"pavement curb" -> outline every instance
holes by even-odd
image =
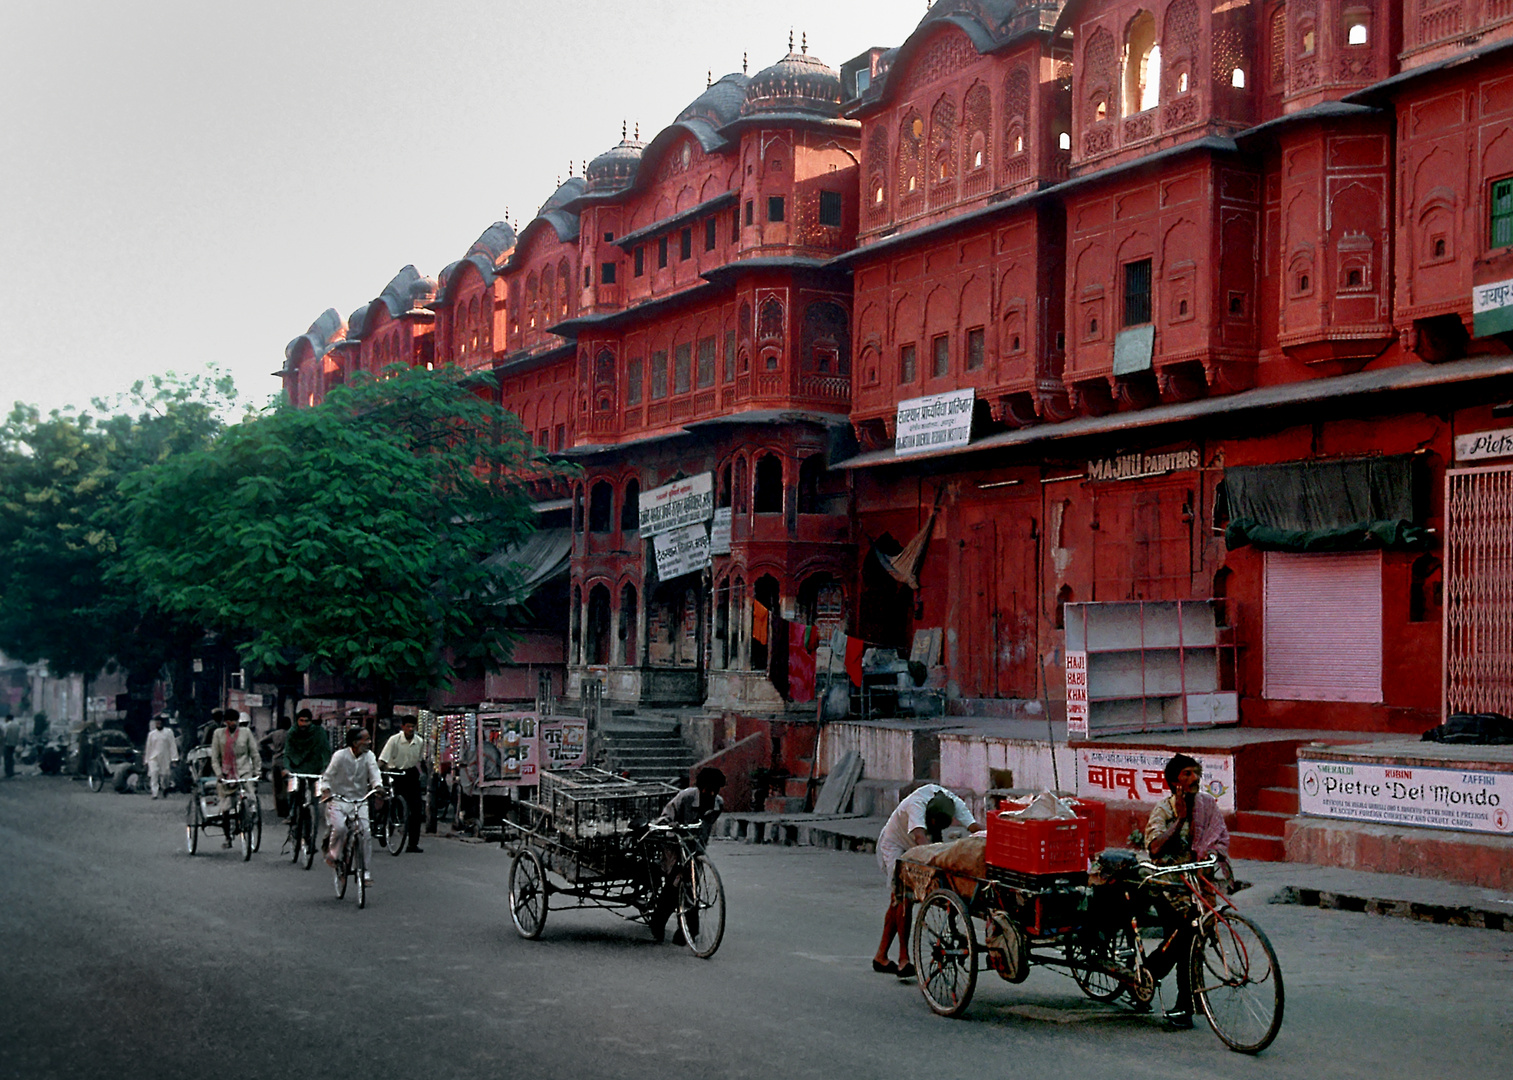
[[[1322,909],[1342,910],[1388,917],[1406,918],[1429,923],[1513,932],[1513,911],[1507,912],[1478,907],[1426,903],[1355,895],[1316,888],[1288,885],[1281,887],[1267,903],[1316,907]]]

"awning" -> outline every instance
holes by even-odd
[[[568,528],[538,529],[526,539],[512,544],[485,560],[485,564],[494,567],[512,565],[519,577],[519,588],[501,602],[508,603],[522,603],[547,581],[568,572],[573,532]]]
[[[1297,552],[1349,551],[1383,548],[1413,550],[1428,547],[1430,536],[1420,523],[1424,519],[1419,494],[1423,489],[1414,455],[1388,456],[1225,468],[1224,487],[1230,518],[1225,537],[1228,549],[1254,544],[1258,549]]]

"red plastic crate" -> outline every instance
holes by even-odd
[[[1090,858],[1106,849],[1106,822],[1107,804],[1100,800],[1075,798],[1064,800],[1072,807],[1079,817],[1087,819],[1089,823],[1088,852]]]
[[[1029,874],[1047,874],[1085,872],[1088,864],[1089,819],[1085,818],[1043,819],[1022,819],[997,812],[987,815],[986,864]]]

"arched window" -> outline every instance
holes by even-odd
[[[798,488],[798,513],[803,514],[817,514],[827,512],[821,500],[821,479],[825,471],[824,455],[817,453],[803,459],[800,465]]]
[[[570,273],[568,261],[565,257],[559,262],[557,274],[558,280],[559,316],[563,318],[567,317],[569,313]]]
[[[610,661],[610,591],[604,583],[598,583],[592,587],[589,593],[584,662],[591,665],[607,665]]]
[[[622,501],[621,526],[622,533],[628,534],[638,532],[639,528],[639,496],[640,492],[638,479],[631,479],[626,484]]]
[[[580,485],[573,488],[572,526],[574,533],[581,533],[583,529],[583,489]],[[542,429],[542,438],[541,442],[542,448],[546,450],[546,429]]]
[[[535,329],[537,322],[537,277],[533,271],[527,278],[525,303],[527,324],[529,328]]]
[[[898,198],[905,199],[923,189],[924,131],[923,121],[917,113],[912,113],[903,120],[900,130],[898,148]]]
[[[770,514],[781,513],[783,509],[783,473],[781,459],[775,454],[768,453],[762,456],[756,462],[754,485],[753,508],[755,514]]]
[[[1158,104],[1161,60],[1160,48],[1156,43],[1156,26],[1154,17],[1149,11],[1140,11],[1128,26],[1124,55],[1124,76],[1123,115],[1128,116],[1154,107]]]
[[[956,138],[956,104],[950,97],[942,97],[932,109],[930,121],[930,163],[932,184],[943,183],[955,178],[956,166],[953,150]]]
[[[601,480],[594,483],[590,494],[588,518],[588,530],[593,533],[606,533],[610,531],[613,518],[613,488],[609,482]]]
[[[550,323],[555,310],[553,299],[553,275],[549,267],[543,273],[541,279],[541,305],[543,325]]]
[[[747,510],[746,462],[744,456],[737,456],[732,465],[732,492],[733,512],[734,516],[744,516]]]
[[[633,584],[627,583],[622,585],[617,625],[617,656],[615,662],[624,665],[635,666],[639,664],[637,634],[637,590]]]

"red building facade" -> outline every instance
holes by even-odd
[[[754,76],[725,75],[647,142],[628,134],[554,194],[518,236],[499,223],[431,285],[409,267],[343,327],[330,311],[290,346],[283,375],[290,400],[308,405],[352,371],[399,359],[483,370],[542,450],[580,461],[584,475],[560,497],[572,536],[568,593],[560,619],[567,692],[597,679],[612,700],[781,709],[785,686],[752,631],[755,608],[906,649],[919,629],[941,629],[945,648],[934,679],[958,712],[990,712],[1061,692],[1066,605],[1103,600],[1217,600],[1243,726],[1417,734],[1452,707],[1513,705],[1496,665],[1513,658],[1507,637],[1482,633],[1496,592],[1457,553],[1513,547],[1485,507],[1507,464],[1464,438],[1513,427],[1513,109],[1513,9],[1490,0],[1321,0],[1220,4],[1191,0],[941,0],[898,48],[868,50],[835,72],[800,50]],[[641,493],[708,473],[731,540],[706,570],[660,582],[636,512]],[[971,391],[971,441],[921,454],[894,449],[901,401]],[[880,570],[878,557],[928,529],[915,590]],[[1323,495],[1268,508],[1246,492],[1307,489],[1316,468],[1335,469]],[[1387,484],[1400,497],[1389,513],[1347,495]]]

